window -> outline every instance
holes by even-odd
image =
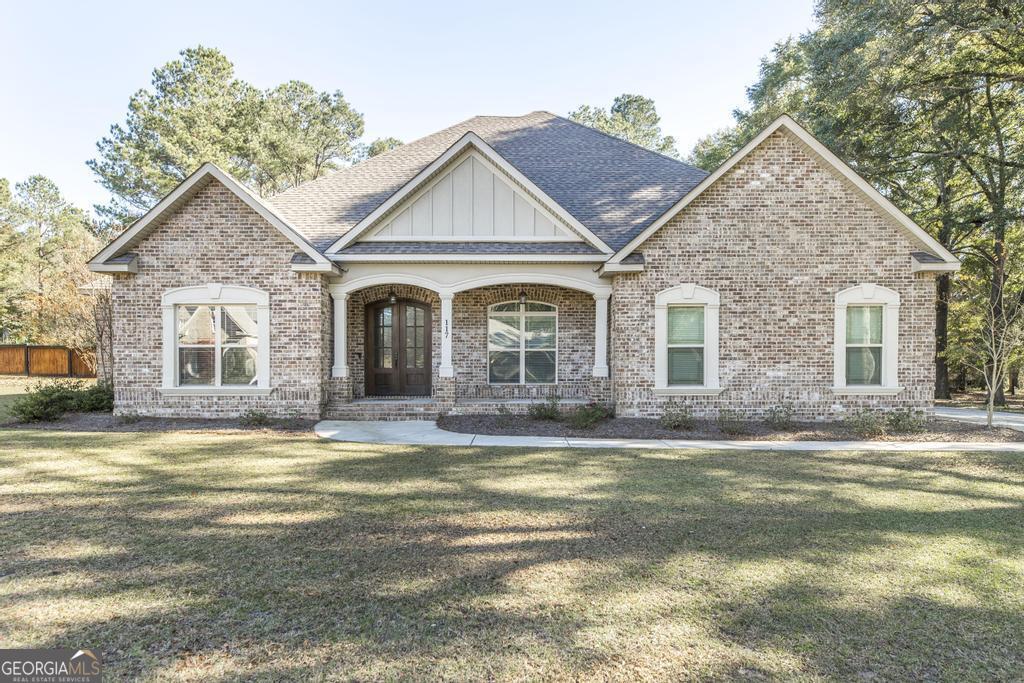
[[[834,390],[838,393],[864,393],[893,394],[902,390],[897,385],[898,321],[900,297],[896,291],[872,284],[860,284],[837,293],[835,303],[835,329]]]
[[[883,307],[872,305],[848,306],[846,316],[846,385],[881,385],[882,355],[882,319]]]
[[[163,297],[163,393],[266,393],[270,391],[268,350],[270,310],[267,294],[251,288],[211,284],[168,291]]]
[[[508,302],[492,305],[488,311],[488,372],[489,382],[495,384],[550,384],[556,382],[557,370],[557,308],[552,305],[534,302]]]
[[[668,311],[668,338],[667,342],[668,364],[668,385],[704,385],[704,370],[705,312],[703,306],[669,306]]]
[[[177,336],[177,386],[199,386],[252,385],[256,383],[258,350],[257,309],[256,305],[236,305],[218,306],[185,304],[176,306]]]
[[[659,292],[655,298],[655,392],[666,394],[716,394],[720,392],[718,358],[719,294],[711,290],[689,282]]]

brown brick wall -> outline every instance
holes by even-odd
[[[918,248],[890,218],[883,215],[850,184],[811,157],[802,143],[781,131],[771,137],[639,248],[646,260],[645,272],[615,276],[612,303],[611,365],[617,413],[624,415],[658,416],[666,399],[691,404],[698,413],[713,414],[723,407],[758,416],[778,403],[791,403],[802,417],[829,419],[861,407],[929,409],[933,391],[934,317],[934,281],[930,275],[912,275],[909,253]],[[901,296],[898,382],[906,389],[896,397],[840,397],[832,393],[834,296],[839,291],[865,281],[895,289]],[[693,282],[720,292],[720,380],[725,390],[718,397],[662,397],[654,395],[654,297],[657,292],[684,282]]]
[[[114,318],[115,413],[122,414],[217,417],[235,416],[251,408],[277,415],[319,416],[324,398],[324,384],[330,359],[330,316],[324,312],[329,300],[324,278],[316,273],[294,273],[287,264],[295,246],[222,185],[213,180],[134,247],[139,259],[139,273],[115,275],[112,290]],[[270,381],[274,391],[268,396],[161,396],[162,334],[161,295],[169,289],[213,283],[259,288],[269,293],[271,314]]]

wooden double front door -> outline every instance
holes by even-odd
[[[365,336],[366,380],[366,396],[429,396],[431,392],[431,310],[429,305],[400,299],[394,303],[386,300],[367,306],[366,332]]]

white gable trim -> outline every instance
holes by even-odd
[[[372,227],[360,242],[406,242],[411,241],[436,242],[583,242],[581,236],[564,227],[563,219],[556,215],[529,194],[521,191],[514,183],[508,183],[499,176],[504,175],[503,170],[494,164],[476,149],[471,147],[460,155],[452,159],[448,167],[406,198],[403,202],[395,207],[386,218],[379,221],[379,226]],[[533,210],[538,212],[551,222],[556,235],[515,235],[499,234],[489,235],[441,234],[381,235],[381,231],[396,220],[401,213],[411,210],[413,205],[430,192],[446,178],[451,177],[456,168],[470,160],[477,162],[509,187],[515,196],[522,198]]]
[[[898,223],[914,238],[945,262],[936,265],[935,270],[959,269],[960,261],[824,145],[786,114],[778,118],[695,187],[610,259],[609,264],[619,263],[736,165],[771,135],[781,128],[785,128],[811,149],[813,153],[844,177]],[[917,270],[932,270],[927,265],[923,264]]]
[[[334,270],[332,263],[316,250],[297,230],[271,210],[269,206],[252,193],[239,182],[213,164],[206,162],[198,169],[181,183],[155,206],[103,249],[89,261],[89,269],[95,272],[111,272],[105,261],[119,255],[144,237],[157,219],[166,212],[176,207],[189,196],[189,191],[204,178],[211,177],[220,182],[241,200],[277,229],[303,252],[309,256],[322,271],[329,272]]]
[[[473,132],[467,132],[463,137],[421,171],[372,212],[359,221],[356,225],[327,249],[326,254],[335,254],[346,246],[356,241],[381,219],[405,201],[436,173],[457,157],[468,148],[474,148],[488,161],[506,174],[545,204],[551,208],[551,212],[575,231],[593,246],[608,255],[613,254],[613,250],[570,214],[561,207],[529,179],[503,158],[489,145]]]

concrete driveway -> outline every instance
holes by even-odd
[[[979,409],[936,406],[935,411],[936,417],[955,420],[977,424],[986,424],[986,411]],[[993,424],[997,426],[1006,427],[1020,431],[1024,431],[1024,413],[1006,412],[996,411],[994,415]]]

